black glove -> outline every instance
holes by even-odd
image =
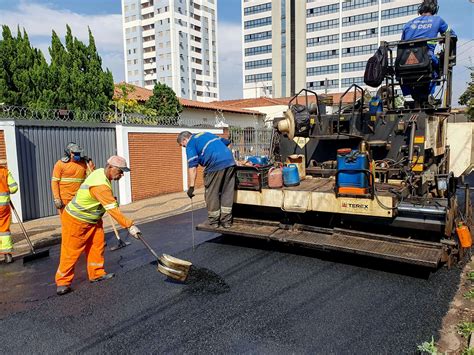
[[[188,197],[192,199],[195,195],[194,194],[194,186],[190,186],[187,191],[187,193]]]

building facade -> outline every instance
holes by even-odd
[[[364,86],[363,78],[366,62],[379,46],[380,41],[393,41],[401,39],[403,25],[417,15],[420,0],[242,0],[243,58],[243,97],[248,98],[265,96],[276,97],[290,96],[305,87],[320,93],[341,92],[354,83]]]
[[[157,82],[165,84],[172,88],[179,97],[206,102],[213,101],[219,99],[218,71],[217,28],[216,24],[217,12],[217,0],[122,0],[122,12],[126,82],[139,86],[152,89]]]

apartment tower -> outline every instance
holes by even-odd
[[[214,101],[219,99],[218,75],[217,30],[216,24],[217,12],[217,0],[122,0],[122,11],[126,82],[150,89],[158,82],[163,83],[172,88],[179,97],[206,102]]]
[[[354,83],[364,86],[363,78],[366,62],[379,46],[380,41],[394,41],[400,39],[403,25],[416,15],[420,0],[242,0],[243,56],[243,98],[252,98],[264,96],[281,97],[290,96],[305,87],[320,93],[342,92]]]

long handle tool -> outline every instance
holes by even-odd
[[[192,247],[193,253],[195,250],[195,238],[194,221],[194,213],[193,200],[191,197],[191,218],[192,236]]]
[[[50,256],[49,255],[49,249],[41,251],[35,251],[34,247],[22,222],[20,219],[18,214],[12,202],[10,200],[10,206],[15,215],[16,218],[29,245],[31,252],[32,253],[23,257],[23,263],[26,263],[41,258]]]
[[[158,264],[157,270],[161,273],[173,279],[183,282],[185,281],[188,275],[189,270],[192,264],[191,262],[176,258],[166,254],[159,256],[157,254],[143,237],[141,233],[138,233],[138,238],[146,247],[157,260]]]
[[[130,242],[124,242],[120,237],[113,220],[111,216],[108,214],[107,214],[109,218],[110,223],[112,226],[114,233],[115,236],[118,241],[118,243],[117,245],[110,248],[111,251],[115,251],[122,248],[127,246],[131,244]]]

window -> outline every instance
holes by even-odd
[[[388,19],[398,17],[406,16],[410,15],[414,15],[418,13],[418,5],[409,5],[411,6],[406,6],[402,7],[394,8],[382,11],[382,19]]]
[[[272,79],[272,73],[258,73],[260,74],[246,75],[245,77],[245,81],[246,83],[250,83],[264,81],[271,81]]]
[[[337,73],[338,71],[338,67],[340,67],[337,64],[333,65],[323,66],[307,68],[307,76],[315,76],[324,74]]]
[[[344,57],[360,55],[372,53],[374,53],[377,49],[378,48],[376,44],[371,44],[373,45],[367,45],[354,47],[344,48],[342,50],[342,56]]]
[[[341,80],[341,83],[342,87],[346,87],[352,85],[352,84],[365,85],[364,82],[364,78],[362,77],[356,77],[352,78],[345,78]]]
[[[339,80],[337,79],[332,79],[330,80],[325,80],[309,82],[307,84],[307,88],[312,89],[316,89],[337,88],[338,86]]]
[[[270,31],[263,31],[265,32],[260,32],[247,35],[245,35],[244,40],[244,42],[250,42],[268,39],[271,39],[272,37],[272,32]]]
[[[334,50],[330,50],[318,52],[310,53],[307,54],[307,61],[314,61],[323,59],[327,59],[334,58],[338,57],[339,51],[335,49]]]
[[[267,3],[249,7],[244,8],[244,15],[249,15],[267,11],[270,11],[271,9],[271,2],[269,3]]]
[[[248,56],[262,54],[266,53],[270,53],[272,49],[272,46],[270,45],[267,45],[263,46],[247,48],[245,50],[245,55]]]
[[[377,28],[370,28],[372,29],[362,30],[360,31],[346,32],[342,34],[342,39],[344,42],[347,41],[351,41],[365,39],[375,37],[377,36]]]
[[[378,4],[378,0],[347,0],[342,3],[343,11],[345,11],[369,6],[376,5]]]
[[[307,9],[307,17],[311,17],[323,15],[338,12],[339,10],[339,4],[330,4],[332,5],[328,5],[314,8],[310,9]]]
[[[383,26],[381,29],[381,36],[386,36],[396,34],[401,35],[401,34],[403,30],[404,24],[396,24],[398,25]]]
[[[338,42],[338,35],[327,35],[329,36],[324,36],[312,38],[307,39],[307,46],[310,47],[320,45],[324,45]]]
[[[259,27],[269,25],[271,25],[271,17],[264,17],[266,18],[261,18],[253,20],[245,21],[244,23],[244,27],[245,29]]]
[[[365,70],[366,64],[368,62],[364,61],[360,61],[358,62],[346,63],[342,64],[342,72],[347,72],[356,71]]]
[[[343,27],[349,26],[357,24],[378,21],[378,12],[372,12],[370,13],[366,13],[358,15],[345,17],[342,19],[342,23]]]
[[[267,67],[271,67],[272,63],[272,59],[266,59],[262,60],[259,60],[247,62],[245,62],[245,69],[254,69]]]
[[[307,32],[313,32],[325,29],[328,29],[338,27],[339,23],[339,19],[332,19],[334,20],[330,20],[313,23],[307,24]]]

